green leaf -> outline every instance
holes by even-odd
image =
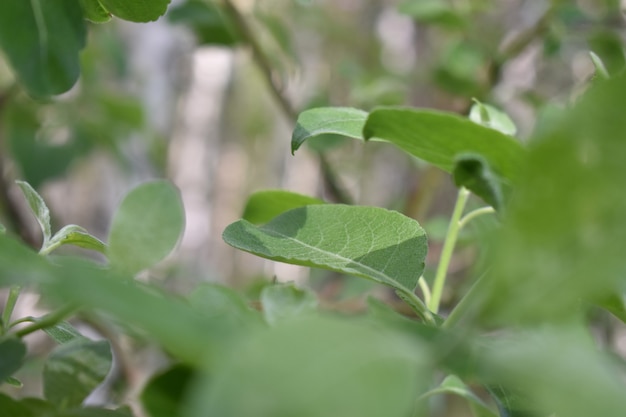
[[[42,249],[46,247],[51,237],[50,215],[49,210],[41,196],[27,183],[23,181],[15,181],[22,191],[29,205],[39,224],[42,231],[43,237]]]
[[[184,226],[184,212],[178,190],[170,183],[166,181],[153,181],[139,186],[131,191],[123,200],[113,219],[108,241],[109,245],[108,257],[112,266],[133,275],[142,270],[152,266],[169,254],[176,245],[182,233]]]
[[[322,108],[316,108],[304,111],[298,117],[296,126],[292,135],[291,144],[292,155],[307,139],[317,136],[327,134],[337,134],[361,140],[363,127],[367,118],[367,112],[353,108],[331,107],[324,107]]]
[[[500,110],[490,105],[484,104],[473,98],[474,104],[470,110],[469,117],[473,122],[496,130],[504,134],[512,136],[516,134],[517,130],[516,126],[507,114]]]
[[[622,294],[616,292],[607,296],[599,302],[597,304],[611,313],[620,320],[624,323],[626,323],[626,303]]]
[[[64,344],[76,340],[85,340],[86,338],[82,335],[72,326],[67,322],[62,322],[51,327],[47,327],[43,329],[53,340],[59,344]]]
[[[461,14],[457,12],[446,2],[442,0],[407,0],[400,4],[398,8],[399,12],[409,16],[422,23],[433,24],[449,28],[464,28],[467,23]]]
[[[324,201],[313,197],[287,191],[279,190],[267,190],[254,193],[249,197],[244,210],[242,218],[256,225],[266,223],[280,214],[291,209],[308,205],[317,204],[324,204]]]
[[[34,281],[45,280],[49,265],[44,258],[40,256],[30,248],[18,241],[4,234],[0,234],[0,286],[23,285]]]
[[[33,398],[26,398],[19,401],[16,400],[3,393],[0,393],[0,409],[5,417],[39,417],[52,415],[53,407],[45,401]]]
[[[604,79],[608,79],[611,77],[610,76],[606,67],[602,61],[602,60],[597,54],[590,50],[589,54],[592,61],[596,70],[596,74],[603,78]]]
[[[85,46],[86,30],[81,8],[78,0],[49,1],[45,0],[3,0],[0,4],[0,45],[19,79],[32,96],[46,96],[63,93],[71,88],[77,80],[80,72],[79,61],[79,51]]]
[[[76,408],[69,410],[64,410],[58,413],[53,415],[53,417],[133,417],[126,409],[122,409],[114,410],[101,408],[91,407],[82,407],[80,408]]]
[[[109,341],[93,341],[86,339],[77,339],[56,347],[46,361],[43,372],[44,384],[44,394],[47,400],[62,408],[69,408],[80,405],[89,394],[99,385],[103,382],[109,371],[112,363],[112,356]]]
[[[99,0],[100,3],[104,8],[117,17],[128,21],[139,22],[145,22],[154,21],[163,15],[164,15],[171,0]]]
[[[101,253],[106,254],[107,248],[103,242],[91,235],[82,227],[75,225],[67,225],[57,232],[48,243],[47,247],[42,249],[48,253],[60,246],[65,245],[72,245],[96,251]]]
[[[323,268],[364,278],[405,291],[414,289],[423,270],[427,247],[427,239],[424,231],[416,221],[396,212],[374,207],[335,205],[313,205],[291,210],[279,216],[264,226],[258,227],[243,219],[228,226],[223,234],[224,241],[232,246],[265,258],[292,264]]]
[[[454,169],[456,159],[462,154],[477,154],[482,156],[496,174],[508,180],[516,179],[527,155],[521,144],[510,137],[499,132],[474,123],[467,119],[450,113],[406,108],[390,107],[376,109],[370,113],[363,130],[365,139],[378,138],[391,142],[407,153],[450,172]]]
[[[183,411],[188,389],[195,376],[195,372],[190,368],[183,365],[177,364],[158,374],[152,377],[141,394],[141,402],[144,408],[150,417],[170,417],[183,415]]]
[[[13,338],[6,338],[4,339],[0,339],[0,383],[4,382],[9,377],[14,373],[21,368],[26,354],[26,346],[21,339]]]
[[[290,320],[297,317],[311,314],[317,311],[318,300],[314,294],[308,291],[300,289],[292,284],[276,284],[267,286],[261,292],[261,301],[265,318],[270,325],[274,325],[284,320]]]
[[[426,398],[433,395],[442,394],[453,394],[461,397],[468,401],[475,417],[498,417],[498,414],[493,411],[475,394],[465,384],[461,379],[454,375],[448,375],[438,387],[423,394],[420,398]]]
[[[107,22],[111,19],[111,15],[102,5],[99,0],[80,0],[81,7],[82,7],[85,18],[95,23],[103,23]]]
[[[184,3],[177,6],[171,9],[168,14],[168,20],[173,23],[185,24],[193,29],[199,43],[205,45],[218,45],[231,46],[241,42],[240,36],[235,31],[232,24],[223,12],[222,7],[213,2],[207,2],[199,0],[189,0]]]
[[[7,384],[17,388],[21,388],[23,387],[23,383],[19,380],[13,377],[7,377],[4,382],[7,383]]]
[[[457,187],[465,187],[471,191],[497,210],[500,210],[503,206],[503,181],[493,173],[484,158],[479,155],[466,154],[458,156],[453,172],[453,177]]]
[[[224,359],[221,367],[203,383],[197,386],[192,397],[189,417],[219,416],[224,417],[281,417],[285,416],[334,417],[354,416],[365,417],[403,417],[411,414],[415,395],[430,376],[428,369],[428,354],[418,343],[414,344],[394,333],[343,321],[308,317],[292,320],[253,335]]]

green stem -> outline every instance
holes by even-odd
[[[36,331],[51,327],[59,323],[74,313],[75,313],[78,307],[74,304],[71,304],[60,309],[56,311],[44,316],[33,323],[33,324],[18,330],[14,334],[19,337],[23,337]]]
[[[10,288],[10,290],[4,310],[2,314],[2,333],[5,333],[9,326],[10,319],[20,294],[21,290],[20,286],[15,285]]]
[[[414,292],[409,290],[405,288],[396,288],[396,294],[404,301],[423,319],[425,323],[430,325],[435,326],[436,322],[434,317],[431,312],[422,301]]]
[[[423,276],[421,276],[418,281],[418,284],[423,294],[424,300],[424,302],[427,306],[430,302],[431,298],[431,292],[429,287],[428,284]]]
[[[459,224],[459,230],[463,229],[470,221],[482,215],[496,212],[494,208],[490,206],[479,208],[468,213],[460,219]]]
[[[437,313],[439,309],[441,299],[448,269],[457,239],[460,228],[460,221],[467,201],[469,196],[469,191],[462,186],[459,190],[457,199],[449,225],[437,270],[432,291],[432,296],[429,304],[429,308],[432,312]]]

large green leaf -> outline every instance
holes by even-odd
[[[63,93],[71,88],[79,77],[79,52],[85,45],[86,29],[79,0],[28,0],[3,0],[0,4],[0,44],[19,79],[30,93],[35,96],[45,96]]]
[[[54,415],[56,417],[56,414],[53,414],[54,410],[53,406],[45,401],[34,398],[26,398],[19,401],[10,397],[4,393],[0,393],[0,410],[3,416],[12,417],[33,417],[50,416]]]
[[[103,23],[111,20],[111,15],[102,5],[99,0],[79,0],[83,10],[85,18],[95,23]]]
[[[192,369],[183,365],[177,364],[158,374],[151,378],[141,394],[141,401],[144,408],[151,417],[170,417],[182,415],[186,403],[187,391],[196,375]]]
[[[367,112],[358,109],[350,108],[334,107],[330,108],[325,107],[321,108],[316,108],[304,111],[298,116],[297,123],[292,135],[291,144],[292,154],[308,139],[317,136],[328,134],[337,134],[361,140],[363,127],[367,118]]]
[[[49,266],[45,258],[41,257],[35,252],[20,242],[4,234],[0,234],[0,286],[23,285],[35,281],[42,281],[46,279]]]
[[[288,284],[278,284],[266,286],[263,290],[260,298],[262,305],[265,318],[268,323],[273,325],[283,320],[290,320],[297,317],[311,314],[316,312],[318,303],[316,296],[311,292],[296,287],[290,283]]]
[[[44,394],[47,400],[62,408],[69,408],[81,405],[85,398],[99,385],[103,382],[111,367],[112,357],[109,341],[94,341],[84,338],[79,338],[58,346],[52,352],[45,363],[43,375],[44,383]]]
[[[427,250],[427,239],[424,231],[416,221],[396,212],[374,207],[335,205],[314,205],[291,210],[277,217],[266,225],[258,227],[243,219],[228,226],[222,236],[227,243],[237,248],[268,259],[294,264],[328,269],[369,279],[405,292],[414,290],[424,267],[424,261]]]
[[[122,19],[135,22],[145,22],[154,21],[163,15],[164,15],[171,0],[99,0],[100,4],[109,12]]]
[[[21,339],[13,338],[7,338],[3,339],[0,339],[0,385],[15,372],[21,368],[24,359],[26,355],[26,346]]]
[[[196,387],[189,417],[219,416],[224,417],[342,417],[349,416],[372,417],[403,417],[411,414],[415,395],[430,377],[428,370],[428,352],[420,345],[391,332],[349,322],[309,317],[291,320],[265,331],[252,335],[226,358],[215,374]]]
[[[363,129],[364,139],[377,138],[391,142],[409,154],[433,164],[451,173],[457,158],[464,154],[476,154],[484,158],[494,173],[509,181],[517,178],[527,155],[521,144],[512,138],[497,131],[477,124],[465,118],[449,113],[427,110],[393,107],[388,108],[378,108],[371,112]]]
[[[184,212],[178,190],[170,183],[166,181],[154,181],[140,185],[134,189],[125,197],[115,215],[110,229],[108,257],[112,266],[130,274],[134,274],[154,265],[172,251],[180,238],[184,225]]]
[[[465,187],[481,198],[497,210],[502,207],[504,198],[503,194],[502,185],[497,175],[493,173],[484,158],[479,155],[463,154],[458,157],[453,172],[453,177],[457,187]]]
[[[318,204],[324,204],[325,202],[316,198],[300,194],[282,190],[267,190],[253,193],[247,201],[242,218],[254,224],[264,224],[280,214],[291,209],[307,205]]]

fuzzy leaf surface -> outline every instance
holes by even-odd
[[[292,284],[278,284],[265,287],[262,292],[260,297],[263,308],[263,312],[266,320],[271,326],[283,320],[289,320],[295,317],[314,313],[317,309],[318,301],[315,295],[309,291],[298,288]]]
[[[224,240],[232,246],[265,258],[292,264],[323,268],[364,278],[402,290],[413,290],[423,270],[427,247],[427,238],[419,223],[397,212],[375,207],[337,205],[314,205],[294,209],[284,213],[265,225],[258,227],[247,221],[241,220],[228,226],[223,235]]]
[[[353,108],[337,107],[324,107],[307,110],[299,114],[296,126],[292,135],[291,144],[292,154],[309,138],[326,134],[333,134],[340,135],[357,139],[363,139],[362,130],[368,115],[365,111]]]

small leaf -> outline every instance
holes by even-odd
[[[324,134],[336,134],[358,139],[362,139],[362,133],[363,127],[367,118],[367,112],[353,108],[331,107],[325,107],[321,108],[316,108],[304,111],[298,117],[296,126],[292,135],[291,143],[292,155],[307,139]]]
[[[608,79],[611,77],[610,76],[606,67],[602,61],[602,60],[597,54],[590,50],[589,54],[592,61],[596,70],[596,74],[603,78],[604,79]]]
[[[79,77],[80,70],[79,61],[79,52],[86,44],[86,29],[80,5],[78,0],[51,1],[43,0],[1,0],[0,5],[0,45],[19,79],[32,95],[41,97],[63,93],[71,88]]]
[[[454,375],[449,375],[444,380],[439,387],[429,391],[420,397],[423,398],[438,394],[455,394],[467,400],[473,411],[473,415],[476,417],[498,417],[498,414],[493,411],[477,396],[465,385],[461,379]]]
[[[3,382],[21,368],[26,354],[26,346],[22,340],[15,338],[6,338],[4,339],[0,339],[0,383]]]
[[[454,169],[456,159],[463,154],[477,154],[482,156],[496,174],[509,180],[516,179],[527,154],[520,143],[510,137],[499,132],[474,123],[467,119],[450,113],[397,107],[377,108],[370,113],[363,130],[365,139],[378,138],[391,142],[407,153],[450,172]]]
[[[59,344],[64,344],[76,340],[87,340],[83,335],[79,333],[76,329],[67,322],[61,322],[51,327],[47,327],[43,329],[53,340]]]
[[[318,300],[313,293],[298,288],[292,284],[278,284],[266,286],[261,293],[261,301],[265,318],[270,325],[274,325],[284,320],[292,319],[299,316],[311,314],[317,311]]]
[[[29,205],[39,224],[43,234],[43,241],[42,248],[46,247],[51,237],[50,215],[49,210],[43,199],[27,182],[21,181],[16,181],[16,183],[20,188],[26,198]]]
[[[164,15],[171,0],[99,0],[103,7],[118,18],[134,22],[145,22],[154,21],[163,15]]]
[[[426,234],[416,221],[396,212],[374,207],[335,205],[313,205],[291,210],[279,216],[264,226],[258,227],[243,219],[228,226],[223,235],[224,240],[232,246],[265,258],[287,263],[322,268],[366,278],[405,291],[413,291],[424,268],[424,261],[427,250]]]
[[[7,383],[7,384],[17,388],[21,388],[23,387],[23,383],[19,380],[13,377],[7,377],[4,382]]]
[[[317,204],[324,204],[324,201],[313,197],[287,191],[279,190],[267,190],[254,193],[249,197],[244,210],[242,218],[256,225],[266,223],[280,214],[291,209],[308,205]]]
[[[183,365],[177,364],[158,374],[152,377],[144,389],[141,395],[141,402],[144,408],[150,417],[170,417],[183,415],[183,411],[188,389],[195,376],[195,372],[189,367]]]
[[[141,185],[133,190],[125,197],[115,215],[112,224],[109,236],[109,244],[108,257],[112,266],[133,275],[142,270],[152,266],[169,254],[176,245],[181,235],[184,225],[184,212],[178,190],[170,183],[166,181],[155,181]]]
[[[474,103],[470,111],[469,116],[470,120],[480,125],[494,129],[504,134],[512,136],[518,131],[515,125],[508,115],[502,111],[490,105],[484,104],[476,99],[473,99]]]
[[[99,0],[80,0],[81,7],[82,7],[85,18],[95,23],[103,23],[107,22],[111,19],[111,15],[102,5]]]
[[[240,36],[236,32],[231,22],[225,15],[221,6],[214,2],[207,2],[199,0],[189,0],[173,8],[169,11],[167,17],[170,22],[175,23],[184,24],[193,29],[199,43],[205,45],[218,45],[231,46],[241,42]]]
[[[72,245],[96,251],[105,254],[107,250],[106,246],[102,241],[91,235],[82,227],[75,225],[67,225],[55,234],[48,243],[47,248],[43,248],[43,250],[47,250],[48,253],[62,245]]]
[[[497,210],[500,210],[503,206],[503,191],[502,193],[503,180],[491,171],[485,159],[478,155],[467,154],[459,156],[453,171],[454,180],[457,187],[465,187],[471,191]]]
[[[103,382],[110,369],[112,361],[112,355],[108,341],[93,341],[86,339],[77,339],[56,347],[45,363],[43,375],[44,381],[44,394],[47,400],[62,408],[69,408],[80,405],[89,394],[99,385]]]

